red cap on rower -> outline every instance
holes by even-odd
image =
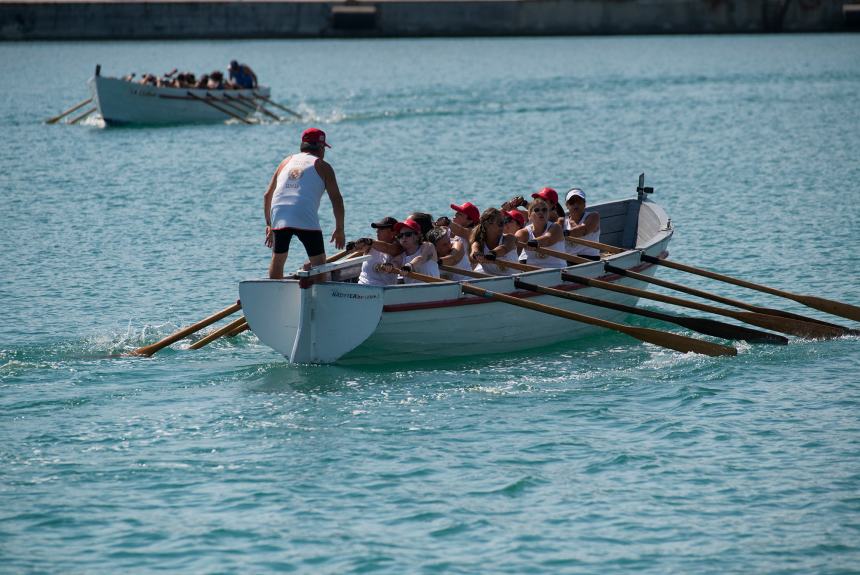
[[[308,128],[302,133],[301,142],[312,144],[318,146],[321,144],[331,149],[331,146],[326,143],[326,136],[325,132],[317,128]]]
[[[517,222],[520,227],[523,227],[525,224],[525,218],[522,212],[518,210],[512,210],[505,212],[505,213]]]
[[[461,205],[453,204],[453,203],[449,206],[456,211],[463,214],[472,221],[473,224],[478,222],[480,219],[480,211],[475,205],[470,202],[466,202]]]
[[[393,225],[393,229],[395,234],[399,234],[404,227],[408,228],[413,231],[420,237],[422,229],[419,223],[411,219],[407,219],[403,222],[399,222]]]
[[[558,202],[558,195],[556,191],[552,188],[548,187],[543,187],[539,192],[531,194],[533,198],[540,198],[546,200],[551,206],[555,206]]]

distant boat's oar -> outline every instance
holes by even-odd
[[[249,111],[234,104],[232,100],[228,100],[226,94],[225,95],[224,99],[221,99],[208,92],[207,93],[207,97],[213,101],[218,102],[218,104],[230,108],[234,110],[239,114],[245,114]]]
[[[75,124],[80,121],[87,117],[93,113],[98,109],[94,107],[86,111],[80,115],[70,120],[69,124]]]
[[[229,116],[239,120],[246,124],[251,124],[251,122],[244,118],[211,102],[209,99],[203,98],[189,91],[187,93],[190,97],[194,99],[210,106]]]
[[[546,294],[586,304],[615,310],[672,323],[706,335],[732,340],[742,340],[752,343],[787,345],[788,341],[785,337],[775,334],[743,327],[705,318],[691,318],[643,309],[614,302],[589,297],[560,290],[528,283],[519,278],[515,278],[515,286],[519,288]],[[440,270],[467,276],[479,278],[499,277],[445,265],[439,265]]]
[[[87,104],[91,102],[93,98],[91,97],[85,100],[66,110],[58,115],[53,117],[46,120],[46,124],[54,124],[64,117],[76,111]]]
[[[278,121],[283,121],[284,119],[276,115],[268,110],[265,106],[260,103],[246,97],[241,94],[237,94],[236,98],[240,101],[247,106],[249,106],[253,109],[258,110],[270,117]],[[231,96],[227,96],[225,93],[225,97],[230,97],[228,98],[235,99]]]
[[[755,283],[670,260],[664,260],[641,253],[642,260],[653,264],[660,265],[702,276],[792,300],[814,309],[856,321],[860,321],[860,307],[850,304],[820,297],[793,293]],[[616,253],[621,249],[610,245],[567,237],[568,241]]]
[[[583,323],[621,332],[645,342],[679,351],[684,353],[693,352],[711,356],[731,356],[737,354],[737,348],[716,344],[668,332],[625,325],[566,310],[484,289],[466,282],[461,282],[460,286],[463,292],[516,306]],[[442,279],[413,272],[407,272],[395,269],[398,273],[421,281],[430,282],[447,281]]]
[[[752,322],[757,325],[785,333],[807,338],[820,338],[824,339],[845,336],[847,331],[839,326],[833,327],[814,322],[771,315],[765,311],[754,306],[748,306],[753,308],[754,313],[765,318],[771,318],[768,325]],[[651,283],[700,297],[732,305],[741,304],[736,307],[747,307],[747,304],[734,300],[664,280],[657,279],[606,263],[604,263],[604,269],[609,272],[628,277],[647,283]],[[540,253],[559,258],[578,264],[591,262],[592,260],[569,254],[545,248],[534,248]]]
[[[301,114],[300,114],[273,101],[267,97],[255,92],[254,93],[255,97],[264,101],[298,118],[302,118]]]
[[[159,350],[196,332],[218,321],[223,318],[236,312],[241,309],[241,304],[238,302],[186,328],[184,328],[165,338],[155,343],[148,346],[140,347],[131,353],[135,355],[151,356]]]
[[[244,323],[246,323],[246,319],[242,317],[214,331],[188,347],[195,350],[199,349],[218,338],[232,332],[240,327]]]

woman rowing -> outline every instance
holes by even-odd
[[[398,222],[394,217],[386,217],[377,222],[371,223],[371,227],[376,230],[377,239],[363,238],[356,241],[356,248],[372,258],[363,263],[358,280],[359,285],[390,285],[396,283],[396,276],[390,273],[379,272],[379,266],[388,262],[398,267],[402,262],[401,254],[403,250],[399,243],[395,241],[394,227]]]
[[[435,249],[431,243],[423,241],[421,224],[410,218],[402,222],[398,222],[393,228],[400,246],[403,248],[401,269],[405,271],[412,271],[430,276],[439,277],[439,271]],[[405,277],[403,283],[422,283],[421,281]],[[392,271],[394,266],[386,263],[383,267],[384,271]]]
[[[517,252],[515,236],[503,233],[507,216],[497,208],[488,208],[481,214],[478,224],[472,231],[470,239],[470,256],[472,260],[478,262],[475,271],[496,275],[510,275],[516,272],[502,263],[506,261],[517,263]]]
[[[469,257],[469,253],[466,242],[458,236],[451,235],[449,228],[440,226],[432,229],[427,235],[427,241],[434,245],[437,255],[439,264],[468,271],[472,271],[472,267]],[[472,279],[468,276],[462,275],[457,273],[447,272],[444,276],[454,281],[462,281]]]
[[[600,242],[600,215],[596,212],[586,212],[586,195],[580,188],[573,188],[566,193],[566,204],[570,214],[565,218],[559,219],[559,223],[564,225],[564,236]],[[596,261],[600,259],[600,253],[598,249],[566,241],[566,249],[567,253]]]
[[[528,245],[520,254],[520,260],[532,265],[547,268],[563,268],[569,265],[565,260],[553,256],[549,256],[539,253],[535,248],[542,247],[563,252],[565,251],[565,243],[562,226],[550,219],[548,214],[552,208],[544,198],[538,196],[529,206],[528,214],[530,223],[516,233],[517,241]]]

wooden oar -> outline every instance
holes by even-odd
[[[785,318],[752,312],[731,310],[680,298],[670,296],[599,280],[574,275],[567,272],[562,272],[562,279],[590,286],[671,304],[725,316],[767,329],[802,337],[812,337],[810,333],[820,333],[817,328],[823,327],[816,324],[804,325],[802,321],[789,324]]]
[[[580,295],[560,290],[528,283],[519,278],[514,278],[515,286],[519,288],[555,296],[591,305],[615,310],[672,323],[703,334],[731,340],[742,340],[752,343],[787,345],[788,341],[785,337],[775,334],[743,327],[705,318],[692,318],[648,310],[622,304]],[[499,277],[445,265],[439,265],[440,270],[452,273],[478,278]]]
[[[841,337],[847,334],[848,330],[839,326],[833,326],[821,323],[785,317],[781,314],[772,314],[770,308],[763,308],[686,286],[617,267],[608,263],[603,266],[606,271],[681,292],[744,309],[761,314],[783,318],[787,326],[795,325],[796,329],[795,335],[800,335],[804,337],[823,338]]]
[[[58,115],[53,117],[46,120],[46,124],[54,124],[64,117],[76,111],[87,104],[91,102],[93,98],[91,97],[85,100],[66,110]]]
[[[668,332],[625,325],[531,301],[488,290],[466,282],[461,282],[460,286],[463,292],[516,306],[583,323],[617,331],[624,333],[639,340],[685,353],[693,352],[711,356],[732,356],[737,354],[737,348],[716,344]],[[430,282],[447,281],[439,278],[413,272],[408,272],[394,268],[398,273],[421,281]]]
[[[229,333],[228,333],[226,337],[232,338],[249,329],[249,326],[246,319],[242,318],[246,320],[238,327]]]
[[[192,98],[203,103],[208,105],[225,114],[241,121],[246,124],[251,124],[251,122],[244,118],[238,115],[215,104],[209,100],[201,97],[189,91],[187,94]]]
[[[242,317],[214,331],[188,347],[195,350],[199,349],[218,338],[232,332],[238,328],[247,321]]]
[[[301,114],[300,114],[273,101],[267,97],[255,92],[254,93],[255,97],[264,101],[298,118],[302,118]]]
[[[238,93],[236,97],[240,101],[247,106],[251,107],[253,109],[258,110],[274,119],[278,121],[283,121],[284,119],[271,112],[261,104],[244,96]],[[225,97],[234,98],[225,94]]]
[[[75,124],[87,117],[93,113],[98,109],[94,107],[86,111],[80,115],[70,120],[69,124]]]
[[[773,308],[752,305],[738,300],[727,298],[699,290],[694,290],[678,284],[666,287],[715,301],[758,313],[783,317],[827,326],[836,330],[841,330],[843,335],[860,335],[860,331],[815,318]],[[568,237],[567,240],[573,243],[594,247],[605,252],[620,253],[628,251],[611,245]],[[640,252],[640,259],[653,263],[652,258],[657,261],[658,265],[664,261]],[[658,280],[652,278],[657,285],[663,285],[664,280]]]
[[[184,328],[165,338],[155,343],[148,346],[140,347],[131,353],[135,355],[151,356],[159,350],[196,332],[218,321],[223,318],[240,310],[242,305],[238,302],[186,328]]]
[[[213,101],[218,102],[218,104],[230,108],[234,110],[239,114],[247,114],[247,109],[238,106],[231,101],[226,98],[226,93],[224,99],[218,98],[209,92],[207,92],[207,97]]]
[[[664,260],[642,253],[641,259],[647,262],[664,266],[754,290],[796,301],[808,307],[856,321],[860,321],[860,307],[850,304],[820,297],[793,293],[755,283],[670,260]],[[609,245],[575,238],[567,237],[567,241],[615,253],[625,250]]]
[[[814,322],[770,315],[765,309],[703,291],[633,272],[604,262],[604,269],[608,272],[683,292],[692,295],[747,309],[751,308],[754,313],[773,318],[767,328],[801,337],[827,339],[846,335],[846,330],[838,326],[833,327]],[[593,260],[545,248],[532,248],[541,253],[563,259],[575,264],[588,263]],[[779,324],[779,328],[769,326]]]

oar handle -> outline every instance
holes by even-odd
[[[586,240],[581,238],[569,236],[564,236],[567,242],[593,248],[613,254],[622,253],[628,250],[607,244],[590,240]]]
[[[153,344],[139,348],[131,353],[135,355],[151,356],[159,350],[196,332],[212,324],[229,315],[233,314],[241,309],[241,304],[238,300],[236,303],[186,328],[182,329],[167,337]]]
[[[539,246],[530,246],[525,242],[518,241],[516,246],[526,249],[533,250],[538,253],[544,255],[558,258],[574,264],[591,263],[593,260],[562,252]]]

